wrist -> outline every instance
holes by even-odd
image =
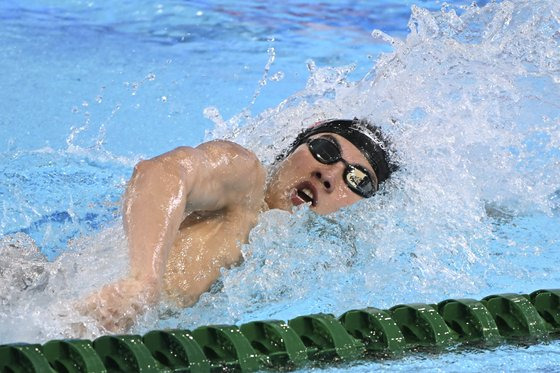
[[[161,288],[161,284],[162,282],[159,276],[144,273],[140,274],[136,274],[132,273],[130,277],[135,281],[140,283],[145,287],[149,289],[153,289],[158,290]]]

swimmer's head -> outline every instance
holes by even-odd
[[[396,166],[390,163],[387,153],[389,146],[389,142],[383,135],[379,127],[372,125],[366,121],[357,119],[351,120],[332,119],[317,123],[301,132],[287,151],[284,156],[291,154],[296,148],[307,141],[311,136],[321,133],[334,133],[343,137],[352,143],[365,156],[375,172],[378,182],[381,183],[388,179],[391,173],[395,170]]]
[[[336,119],[317,123],[299,134],[292,144],[278,159],[267,190],[267,201],[270,207],[290,210],[293,205],[309,203],[312,209],[319,213],[329,213],[375,194],[381,183],[387,180],[396,167],[388,158],[389,143],[378,127],[372,125],[363,120],[340,120]]]

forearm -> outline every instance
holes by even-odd
[[[131,277],[153,284],[159,289],[161,284],[169,249],[173,244],[184,216],[185,208],[189,187],[184,174],[160,159],[148,160],[137,165],[126,191],[123,209],[123,219],[125,231],[128,239],[131,270]]]
[[[107,330],[123,332],[133,324],[139,314],[143,313],[147,306],[156,302],[160,296],[167,257],[183,219],[189,187],[186,174],[178,168],[178,162],[169,162],[168,153],[152,160],[140,162],[135,168],[124,197],[123,212],[123,222],[128,241],[130,262],[130,275],[106,286],[94,293],[78,305],[80,312],[94,318]]]

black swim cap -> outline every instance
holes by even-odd
[[[355,119],[351,120],[332,119],[316,123],[299,134],[288,150],[281,158],[287,156],[293,152],[297,147],[306,142],[309,137],[321,133],[333,133],[342,136],[353,144],[364,155],[375,172],[379,184],[388,179],[391,173],[396,169],[396,165],[390,163],[387,153],[389,147],[389,143],[383,136],[379,127],[370,124],[364,120]]]

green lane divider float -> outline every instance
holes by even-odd
[[[101,358],[94,349],[91,342],[86,340],[56,340],[46,343],[42,348],[42,352],[55,371],[72,373],[77,372],[106,373],[107,369]]]
[[[545,322],[536,309],[525,296],[516,294],[504,294],[485,297],[482,302],[490,312],[495,320],[501,335],[507,338],[525,338],[529,337],[538,338],[542,337],[548,334],[548,330]]]
[[[307,348],[308,357],[312,360],[331,360],[335,359],[346,360],[354,360],[360,357],[364,351],[364,346],[362,342],[352,337],[344,327],[333,315],[327,314],[314,314],[316,315],[301,316],[290,320],[288,324],[297,334]]]
[[[18,344],[0,345],[0,373],[55,372],[67,373],[82,372],[108,373],[113,372],[183,372],[204,373],[224,370],[250,372],[275,369],[285,370],[311,365],[315,362],[346,361],[400,355],[407,352],[434,348],[440,350],[459,345],[494,346],[498,343],[523,340],[532,341],[560,337],[560,289],[552,290],[538,290],[528,295],[510,294],[491,295],[479,301],[471,299],[447,299],[435,305],[421,304],[398,305],[386,310],[367,308],[348,311],[337,318],[329,314],[319,314],[300,316],[286,322],[276,320],[251,322],[240,326],[223,325],[203,326],[192,331],[184,330],[151,331],[143,336],[133,335],[103,336],[94,340],[55,340],[42,344]]]
[[[222,367],[229,370],[255,371],[260,369],[261,365],[261,359],[266,360],[266,355],[259,355],[253,348],[248,340],[241,332],[237,326],[223,325],[201,327],[193,331],[193,336],[196,342],[201,346],[202,350],[209,360],[214,368]]]
[[[193,372],[210,372],[211,363],[205,355],[200,345],[194,339],[191,332],[184,330],[170,330],[166,331],[152,331],[143,336],[143,342],[150,351],[153,357],[164,366],[172,371],[185,371],[189,369]]]
[[[307,348],[302,341],[297,333],[283,321],[272,320],[270,321],[258,321],[245,324],[240,327],[241,332],[249,341],[252,347],[259,353],[269,357],[271,364],[276,367],[295,367],[300,366],[308,362],[308,357]]]
[[[390,311],[391,316],[395,321],[403,334],[406,342],[409,346],[418,347],[429,347],[444,348],[452,345],[455,341],[454,336],[450,329],[445,322],[441,315],[439,315],[435,308],[426,304],[410,304],[408,305],[399,305],[391,308]]]
[[[554,333],[560,332],[560,290],[539,290],[530,294],[529,299],[540,315],[548,325],[549,329]]]
[[[498,343],[503,341],[495,321],[488,309],[480,302],[472,299],[451,299],[439,303],[437,306],[439,313],[455,335],[455,339],[461,343],[478,343],[483,342],[489,345]]]
[[[47,372],[45,373],[56,372],[51,367],[45,356],[41,352],[41,346],[34,344],[25,345],[23,344],[15,344],[11,345],[0,346],[0,371],[8,373]]]
[[[354,310],[348,311],[340,316],[339,320],[350,334],[355,338],[363,342],[367,351],[372,353],[389,354],[397,353],[403,351],[406,347],[405,339],[396,322],[390,317],[389,312],[371,307],[361,310]]]
[[[103,362],[109,372],[156,372],[165,371],[164,366],[155,360],[150,351],[143,343],[142,338],[137,335],[120,335],[118,336],[103,336],[97,339],[93,343],[93,347]]]

